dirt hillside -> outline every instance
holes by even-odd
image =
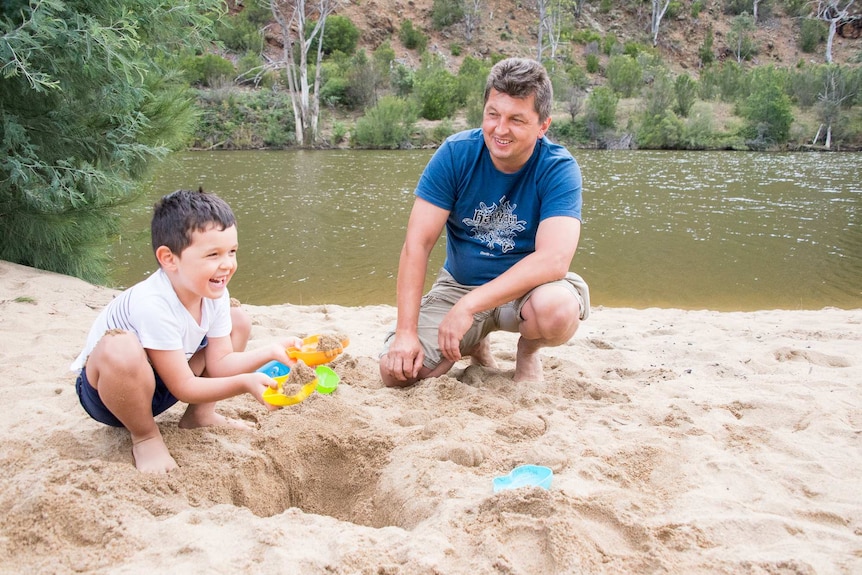
[[[402,47],[398,39],[398,32],[403,21],[408,19],[429,38],[428,49],[444,57],[454,72],[466,55],[480,57],[495,53],[510,56],[535,56],[537,41],[537,16],[530,0],[481,0],[483,8],[479,30],[470,44],[465,41],[463,28],[460,24],[441,31],[433,30],[431,14],[433,0],[365,0],[347,4],[336,12],[347,16],[362,31],[360,45],[370,52],[388,39],[404,63],[418,65],[420,54]],[[675,18],[666,18],[661,22],[657,48],[663,60],[677,71],[686,70],[695,75],[699,67],[698,49],[702,46],[707,29],[711,24],[714,34],[713,53],[718,60],[730,53],[726,40],[732,17],[722,12],[723,3],[717,0],[708,0],[697,18],[691,16],[690,2],[684,1],[684,6]],[[782,7],[775,3],[772,13],[759,21],[755,35],[758,53],[752,64],[759,65],[772,63],[782,67],[796,66],[800,61],[819,63],[825,62],[825,44],[821,44],[817,53],[807,54],[798,49],[799,20],[785,15]],[[629,3],[606,12],[600,11],[598,3],[586,2],[576,29],[593,29],[601,35],[614,34],[620,43],[634,41],[649,45],[650,3]],[[862,52],[862,38],[845,38],[835,35],[832,61],[842,63],[857,60]],[[583,45],[561,46],[560,51],[570,51],[575,61],[583,61]],[[451,47],[454,43],[461,47],[460,56],[452,56]]]

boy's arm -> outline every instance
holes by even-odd
[[[261,403],[264,389],[275,382],[264,374],[256,372],[242,373],[226,377],[200,377],[195,375],[190,367],[182,350],[158,350],[146,349],[147,353],[154,368],[170,391],[177,399],[185,403],[195,404],[216,402],[245,393],[250,393]]]
[[[302,339],[292,337],[250,350],[234,351],[230,337],[226,336],[208,339],[208,346],[203,350],[207,377],[224,377],[236,374],[252,372],[271,360],[275,360],[287,365],[295,363],[287,354],[287,348],[292,347],[302,348]]]

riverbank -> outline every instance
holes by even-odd
[[[568,345],[544,351],[544,384],[512,385],[514,336],[494,333],[491,346],[501,370],[456,367],[450,374],[405,390],[382,389],[376,369],[377,351],[395,312],[391,306],[246,306],[253,318],[252,347],[281,336],[338,331],[349,334],[351,345],[332,365],[343,381],[333,396],[315,395],[297,406],[269,413],[247,396],[223,402],[222,413],[251,422],[257,430],[177,430],[180,405],[159,416],[162,432],[181,469],[165,477],[145,477],[134,470],[127,433],[96,424],[79,408],[69,367],[98,311],[118,292],[73,279],[0,261],[0,399],[2,403],[0,573],[383,573],[391,574],[718,573],[855,573],[862,570],[862,515],[857,484],[862,473],[861,310],[726,312],[598,308]],[[491,480],[524,463],[546,465],[554,471],[551,488],[493,492]]]

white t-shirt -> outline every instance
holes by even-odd
[[[144,348],[158,350],[183,350],[188,360],[198,350],[204,337],[221,337],[229,335],[232,327],[230,315],[230,299],[227,289],[218,300],[203,298],[200,325],[192,316],[179,300],[167,275],[160,269],[148,278],[122,292],[103,309],[92,326],[84,349],[69,368],[76,372],[83,368],[89,355],[107,330],[119,329],[135,333]]]

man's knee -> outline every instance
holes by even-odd
[[[579,300],[571,291],[559,286],[550,286],[547,290],[535,293],[524,305],[521,312],[524,321],[522,326],[530,332],[533,339],[539,338],[543,339],[564,342],[573,336],[579,325],[581,312]]]

